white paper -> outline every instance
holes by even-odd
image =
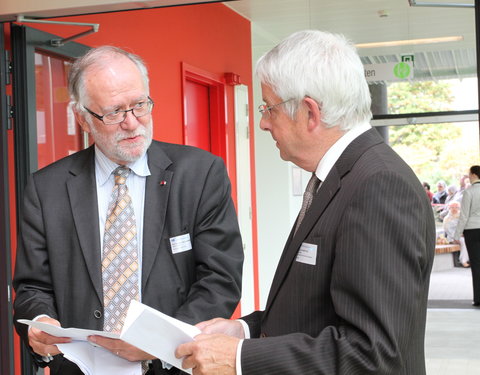
[[[202,332],[196,327],[178,320],[160,312],[137,301],[132,299],[120,337],[121,339],[158,358],[192,375],[192,370],[183,370],[181,366],[182,359],[177,359],[174,354],[177,347],[181,344],[193,341],[195,336]]]
[[[72,340],[83,341],[88,341],[88,336],[96,335],[111,338],[117,339],[121,336],[117,333],[109,332],[93,330],[76,328],[64,328],[47,323],[42,322],[23,319],[19,319],[18,322],[34,327],[49,334],[53,336],[60,337],[65,337],[72,338]]]
[[[131,362],[125,359],[115,355],[102,347],[92,345],[91,343],[82,341],[72,341],[74,342],[63,344],[57,344],[57,346],[64,355],[64,357],[75,363],[82,371],[85,375],[141,375],[142,373],[141,362]]]

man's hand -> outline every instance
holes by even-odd
[[[103,347],[118,356],[133,362],[134,361],[152,360],[156,358],[141,350],[136,347],[129,344],[122,340],[117,339],[113,339],[101,336],[89,336],[89,341],[95,344]]]
[[[41,356],[47,357],[56,355],[61,353],[55,344],[63,343],[67,343],[71,342],[71,338],[61,337],[56,337],[42,331],[36,328],[32,327],[28,331],[28,338],[29,344],[33,351],[37,354]],[[61,326],[59,321],[49,317],[40,317],[37,321],[57,326]]]
[[[245,338],[244,331],[243,327],[241,323],[237,321],[220,318],[216,318],[196,324],[196,327],[200,329],[202,333],[209,334],[223,334],[231,336],[242,339]]]
[[[175,351],[175,355],[178,359],[184,357],[182,364],[183,369],[193,368],[193,375],[205,375],[209,374],[222,375],[236,375],[236,351],[240,340],[238,338],[229,336],[216,334],[212,335],[205,334],[201,334],[196,336],[194,341],[180,345]]]

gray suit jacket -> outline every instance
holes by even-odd
[[[240,299],[243,253],[236,215],[231,198],[230,183],[222,160],[205,151],[191,147],[153,141],[148,151],[148,162],[151,174],[146,180],[142,270],[142,302],[190,324],[219,316],[230,317]],[[63,327],[103,329],[103,299],[101,269],[101,251],[95,178],[94,148],[90,147],[34,173],[27,184],[21,220],[14,284],[16,292],[14,319],[32,319],[40,314],[46,314],[59,320]],[[173,254],[169,239],[186,233],[190,234],[193,250]],[[16,324],[17,330],[25,341],[27,334],[26,325]],[[77,374],[72,370],[60,370],[61,365],[53,363],[51,368],[59,367],[58,374]]]
[[[319,189],[310,209],[295,235],[290,234],[273,280],[265,311],[254,313],[244,318],[249,325],[253,339],[243,341],[241,360],[243,375],[258,374],[358,374],[425,375],[424,340],[429,279],[434,254],[435,228],[430,204],[420,183],[409,167],[385,143],[373,128],[355,139],[343,153]],[[302,242],[317,246],[316,265],[297,262],[296,257]]]

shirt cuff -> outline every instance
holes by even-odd
[[[238,344],[236,354],[236,375],[242,375],[241,362],[241,350],[243,343],[243,341],[245,340],[241,339]]]
[[[241,362],[241,350],[243,343],[244,339],[241,339],[238,344],[236,354],[236,375],[242,375]],[[247,324],[244,320],[238,319],[236,320],[240,322],[242,326],[244,331],[244,335],[245,339],[249,339],[250,337],[250,332],[249,328]]]
[[[243,320],[239,319],[236,320],[239,322],[240,322],[243,328],[244,332],[244,337],[245,339],[249,339],[250,337],[250,332],[248,324]]]

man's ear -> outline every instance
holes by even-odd
[[[73,112],[76,120],[84,132],[89,133],[91,132],[90,127],[90,125],[85,118],[86,114],[82,112],[77,110],[78,109],[73,109]]]
[[[319,106],[317,102],[313,99],[309,97],[305,97],[304,100],[308,110],[308,130],[313,131],[317,126],[321,125],[321,111]]]

